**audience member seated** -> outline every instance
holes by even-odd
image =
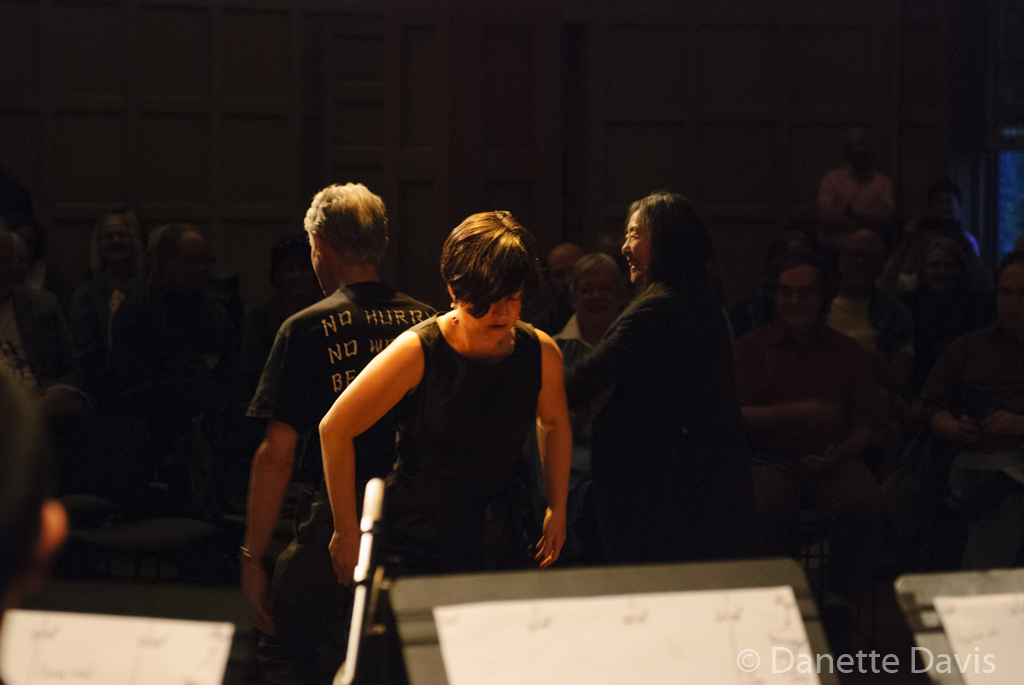
[[[575,264],[584,254],[583,249],[573,243],[563,243],[556,246],[548,253],[546,263],[546,279],[538,301],[537,313],[531,319],[531,323],[537,328],[553,336],[565,326],[573,313],[568,285],[569,276]]]
[[[830,249],[838,248],[844,236],[859,229],[868,228],[881,233],[887,230],[893,218],[894,210],[893,186],[890,178],[876,169],[868,129],[862,126],[854,126],[847,131],[845,140],[847,164],[827,172],[820,182],[817,198],[817,205],[822,226],[818,241]]]
[[[111,334],[111,319],[127,296],[142,287],[143,255],[139,222],[133,211],[126,210],[104,216],[94,230],[89,255],[92,278],[80,286],[73,295],[69,309],[68,322],[80,356],[80,364],[90,391],[103,407],[110,406],[102,375],[106,366]]]
[[[621,250],[623,239],[621,231],[604,230],[599,233],[595,245],[595,252],[606,254],[614,260],[627,283],[629,286],[629,264]]]
[[[0,362],[25,391],[35,398],[37,409],[46,421],[48,437],[55,454],[58,491],[63,493],[88,491],[98,494],[103,476],[86,453],[91,444],[84,440],[82,415],[88,401],[79,372],[70,333],[59,305],[51,293],[16,284],[14,270],[14,235],[0,228]]]
[[[774,301],[775,297],[773,286],[766,281],[754,294],[747,298],[733,303],[728,307],[727,312],[733,337],[738,338],[744,334],[771,321],[775,313]],[[792,250],[799,249],[811,250],[813,245],[810,233],[791,223],[771,248],[765,261],[769,271],[774,263],[783,255]]]
[[[959,217],[959,212],[963,197],[961,189],[952,179],[944,178],[935,182],[929,187],[927,195],[927,211],[924,217],[917,217],[918,221],[929,216],[948,221],[955,221],[958,225],[959,231],[952,231],[952,237],[959,242],[966,241],[975,255],[980,255],[980,249],[976,238],[963,227]]]
[[[15,263],[15,237],[0,226],[0,353],[0,357],[12,374],[36,400],[40,412],[47,420],[78,415],[85,407],[87,400],[78,371],[70,334],[58,303],[52,294],[23,286],[16,282]]]
[[[569,369],[595,348],[610,325],[624,309],[630,298],[625,280],[615,261],[604,253],[592,253],[577,261],[569,277],[569,290],[574,313],[567,324],[554,338],[562,351],[564,368]],[[571,412],[573,447],[567,515],[567,540],[560,556],[560,563],[565,564],[577,562],[593,563],[601,559],[599,534],[588,502],[592,421],[608,401],[611,391],[606,391],[588,403],[581,404]],[[543,478],[536,434],[527,439],[526,451],[530,458],[532,478],[531,488],[535,528],[539,533],[547,505],[543,487]]]
[[[950,489],[974,524],[962,560],[963,569],[981,569],[1007,567],[1021,563],[1024,544],[1024,351],[1024,252],[1012,252],[1004,258],[999,272],[996,301],[997,323],[959,338],[946,348],[928,377],[921,395],[928,412],[928,423],[934,436],[958,446],[959,451],[953,460],[949,478]]]
[[[921,251],[924,257],[918,276],[919,286],[902,297],[911,312],[914,324],[914,367],[907,389],[908,397],[916,397],[922,389],[925,379],[941,353],[952,341],[989,323],[992,314],[985,299],[969,287],[966,272],[966,258],[961,246],[949,238],[937,236],[927,242],[927,247]]]
[[[968,286],[980,295],[987,296],[993,289],[991,274],[978,257],[978,245],[974,237],[965,231],[958,217],[958,211],[961,194],[959,187],[949,179],[939,181],[931,185],[928,192],[928,208],[924,214],[913,219],[905,225],[903,235],[895,247],[884,268],[878,282],[879,287],[885,291],[897,294],[914,290],[920,284],[919,275],[926,257],[925,252],[931,240],[936,237],[945,237],[958,244],[964,255],[964,271]]]
[[[192,419],[208,411],[219,411],[244,397],[244,392],[235,383],[238,343],[238,334],[231,317],[208,291],[209,267],[214,260],[201,233],[193,225],[171,224],[160,231],[152,256],[153,270],[145,287],[126,298],[111,321],[110,374],[120,394],[121,409],[128,413],[149,420],[156,446],[167,449],[190,427]]]
[[[869,357],[857,342],[823,324],[831,288],[826,270],[812,253],[800,249],[784,255],[773,268],[773,279],[777,319],[739,338],[734,345],[738,393],[745,423],[754,446],[755,461],[753,471],[754,495],[769,553],[786,553],[791,549],[786,532],[804,502],[832,517],[832,578],[835,591],[854,591],[874,560],[870,541],[883,527],[883,507],[880,486],[862,459],[881,417],[880,397]]]
[[[885,249],[882,239],[873,230],[861,229],[844,238],[839,258],[839,291],[832,303],[827,318],[828,326],[856,340],[872,357],[879,382],[889,392],[898,392],[904,387],[910,376],[914,362],[913,323],[909,309],[901,300],[878,291],[874,286],[885,260]]]
[[[21,383],[0,368],[0,624],[5,610],[16,608],[23,597],[38,589],[44,581],[51,561],[62,545],[68,533],[67,515],[59,502],[45,498],[48,475],[47,462],[43,446],[43,426],[38,413],[38,405],[25,393]]]
[[[45,259],[48,243],[47,235],[41,224],[33,217],[21,217],[7,220],[8,227],[20,237],[28,248],[30,260],[23,284],[36,290],[45,290],[55,295],[62,308],[66,310],[71,294],[71,286],[64,274],[59,268]]]
[[[310,257],[310,245],[308,236],[304,233],[299,235],[284,237],[277,241],[271,250],[269,280],[276,291],[268,300],[249,311],[246,316],[243,330],[241,354],[242,374],[254,390],[281,324],[289,317],[322,299],[323,295],[319,287]]]
[[[574,313],[561,331],[554,336],[555,340],[576,341],[588,350],[597,346],[608,327],[625,307],[629,299],[629,292],[624,278],[615,261],[602,253],[587,254],[576,262],[568,278],[568,288]],[[567,346],[562,345],[563,353]]]

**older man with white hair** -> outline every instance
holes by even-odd
[[[266,421],[266,436],[254,455],[248,495],[247,526],[242,552],[242,588],[254,603],[256,626],[267,635],[260,644],[259,657],[264,676],[271,683],[330,683],[344,656],[351,591],[337,581],[328,547],[335,528],[323,477],[318,425],[335,400],[369,362],[405,329],[433,315],[433,309],[379,282],[378,266],[388,244],[387,219],[383,201],[361,184],[330,185],[315,196],[305,218],[314,270],[326,298],[288,318],[279,330],[247,415]],[[360,502],[366,481],[387,475],[396,460],[395,439],[397,423],[390,413],[356,439],[356,496]],[[293,470],[318,485],[296,512],[296,538],[276,560],[272,590],[269,595],[264,560]]]

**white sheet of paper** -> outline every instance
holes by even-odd
[[[655,593],[592,597],[502,601],[436,607],[433,612],[449,685],[557,684],[562,685],[620,685],[624,683],[709,683],[813,685],[820,682],[816,673],[797,672],[801,654],[814,663],[804,625],[791,586],[715,591]],[[774,674],[772,660],[774,647],[776,659]]]
[[[959,596],[938,596],[934,598],[934,605],[954,654],[948,655],[950,671],[961,673],[966,685],[1020,685],[1024,672],[1024,593]],[[937,671],[941,656],[935,655]]]
[[[0,640],[0,672],[6,685],[220,685],[223,680],[234,631],[234,624],[208,622],[39,611],[13,610],[6,613]]]

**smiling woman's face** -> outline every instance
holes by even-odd
[[[635,283],[642,282],[646,277],[650,261],[650,239],[648,230],[643,224],[639,211],[634,213],[628,222],[624,244],[621,250],[629,265],[631,282]]]

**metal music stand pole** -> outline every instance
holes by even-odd
[[[361,639],[368,619],[367,600],[372,580],[370,574],[373,558],[373,543],[381,513],[384,490],[384,481],[376,477],[368,482],[365,489],[363,510],[360,526],[362,532],[357,566],[354,570],[353,580],[356,584],[354,595],[351,623],[345,661],[334,678],[334,685],[352,685],[355,679]]]

